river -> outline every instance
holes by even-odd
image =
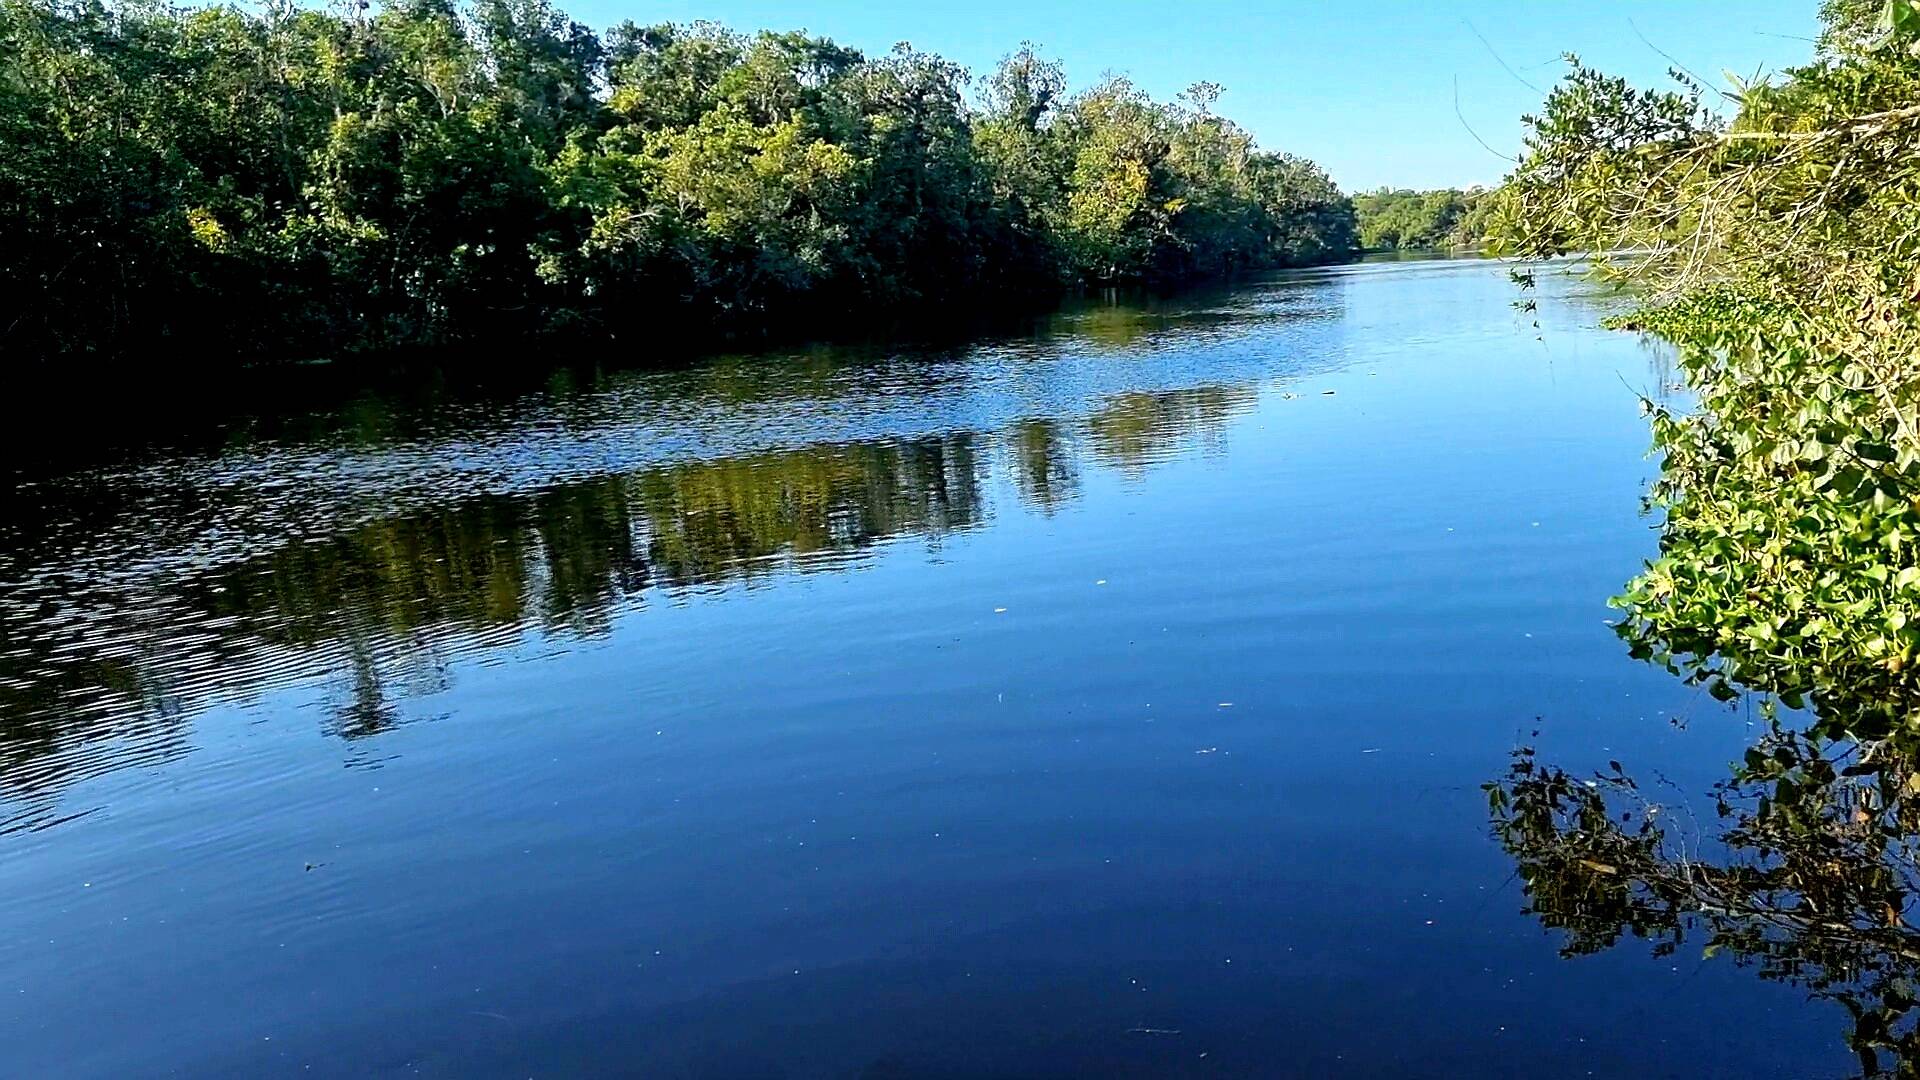
[[[1686,792],[1705,791],[1751,736],[1751,717],[1626,656],[1605,605],[1655,548],[1640,501],[1655,470],[1637,397],[1676,394],[1664,350],[1597,326],[1610,301],[1563,267],[1541,273],[1535,314],[1499,264],[1466,260],[1362,264],[1145,304],[1089,303],[969,345],[823,347],[555,378],[521,393],[357,397],[294,417],[236,418],[69,467],[18,472],[0,540],[0,1066],[10,1076],[1161,1077],[1165,1076],[1802,1077],[1847,1071],[1841,1010],[1687,949],[1561,959],[1489,832],[1483,784],[1524,740],[1575,763],[1619,759]]]

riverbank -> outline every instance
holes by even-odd
[[[802,32],[744,34],[710,23],[591,30],[550,8],[500,0],[389,6],[373,14],[296,9],[63,7],[7,0],[0,7],[0,81],[0,199],[9,235],[0,248],[0,347],[25,366],[122,374],[152,361],[220,372],[242,364],[493,343],[545,333],[638,340],[821,330],[873,314],[992,307],[1112,284],[1161,284],[1346,259],[1356,249],[1353,205],[1312,161],[1266,148],[1213,108],[1217,87],[1163,103],[1116,76],[1070,93],[1060,64],[1021,46],[969,97],[961,67],[912,48],[875,57]]]

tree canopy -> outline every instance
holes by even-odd
[[[1353,196],[1360,245],[1369,250],[1424,250],[1478,247],[1484,239],[1492,199],[1482,190],[1441,189],[1429,191],[1383,188]]]
[[[1202,84],[1175,103],[1157,102],[1121,78],[1070,94],[1060,65],[1022,46],[969,96],[966,70],[906,44],[874,57],[801,32],[744,34],[710,23],[617,26],[598,34],[540,0],[403,0],[323,11],[295,5],[177,9],[146,0],[0,0],[0,275],[0,348],[33,364],[80,351],[126,356],[159,347],[221,363],[478,339],[557,328],[749,328],[960,299],[1029,298],[1096,283],[1153,283],[1346,258],[1357,246],[1352,204],[1312,162],[1258,148],[1248,132],[1213,111],[1219,88]]]

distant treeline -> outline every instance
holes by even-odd
[[[415,0],[321,11],[278,0],[260,9],[178,9],[148,2],[0,0],[0,347],[19,365],[52,364],[78,351],[127,357],[158,350],[213,366],[407,345],[455,343],[549,330],[677,334],[820,324],[855,313],[1051,295],[1087,284],[1158,283],[1348,258],[1359,246],[1353,205],[1313,162],[1257,148],[1247,132],[1212,111],[1219,87],[1200,83],[1174,103],[1158,103],[1121,78],[1069,95],[1060,66],[1023,47],[974,88],[960,66],[903,45],[878,58],[802,33],[739,34],[712,24],[619,26],[599,35],[539,0]]]
[[[1382,188],[1353,197],[1360,243],[1368,251],[1393,250],[1478,248],[1484,242],[1495,202],[1492,191],[1447,189],[1429,191],[1397,190]]]

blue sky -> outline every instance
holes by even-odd
[[[602,28],[627,17],[641,23],[708,18],[744,30],[802,28],[875,53],[903,39],[984,73],[1023,39],[1064,62],[1072,87],[1084,87],[1108,71],[1127,74],[1156,97],[1168,98],[1200,79],[1227,87],[1217,110],[1248,126],[1265,146],[1315,158],[1349,191],[1382,185],[1432,187],[1496,182],[1508,164],[1480,146],[1455,114],[1455,79],[1461,115],[1486,142],[1507,153],[1519,142],[1519,116],[1537,106],[1543,94],[1503,70],[1488,48],[1541,91],[1559,75],[1558,54],[1573,50],[1590,63],[1649,85],[1664,83],[1669,61],[1638,38],[1634,30],[1702,76],[1719,82],[1725,70],[1745,76],[1805,61],[1811,54],[1818,0],[1545,0],[1496,2],[1284,0],[1270,3],[1004,0],[971,3],[737,0],[646,2],[642,0],[557,0],[576,19]]]

